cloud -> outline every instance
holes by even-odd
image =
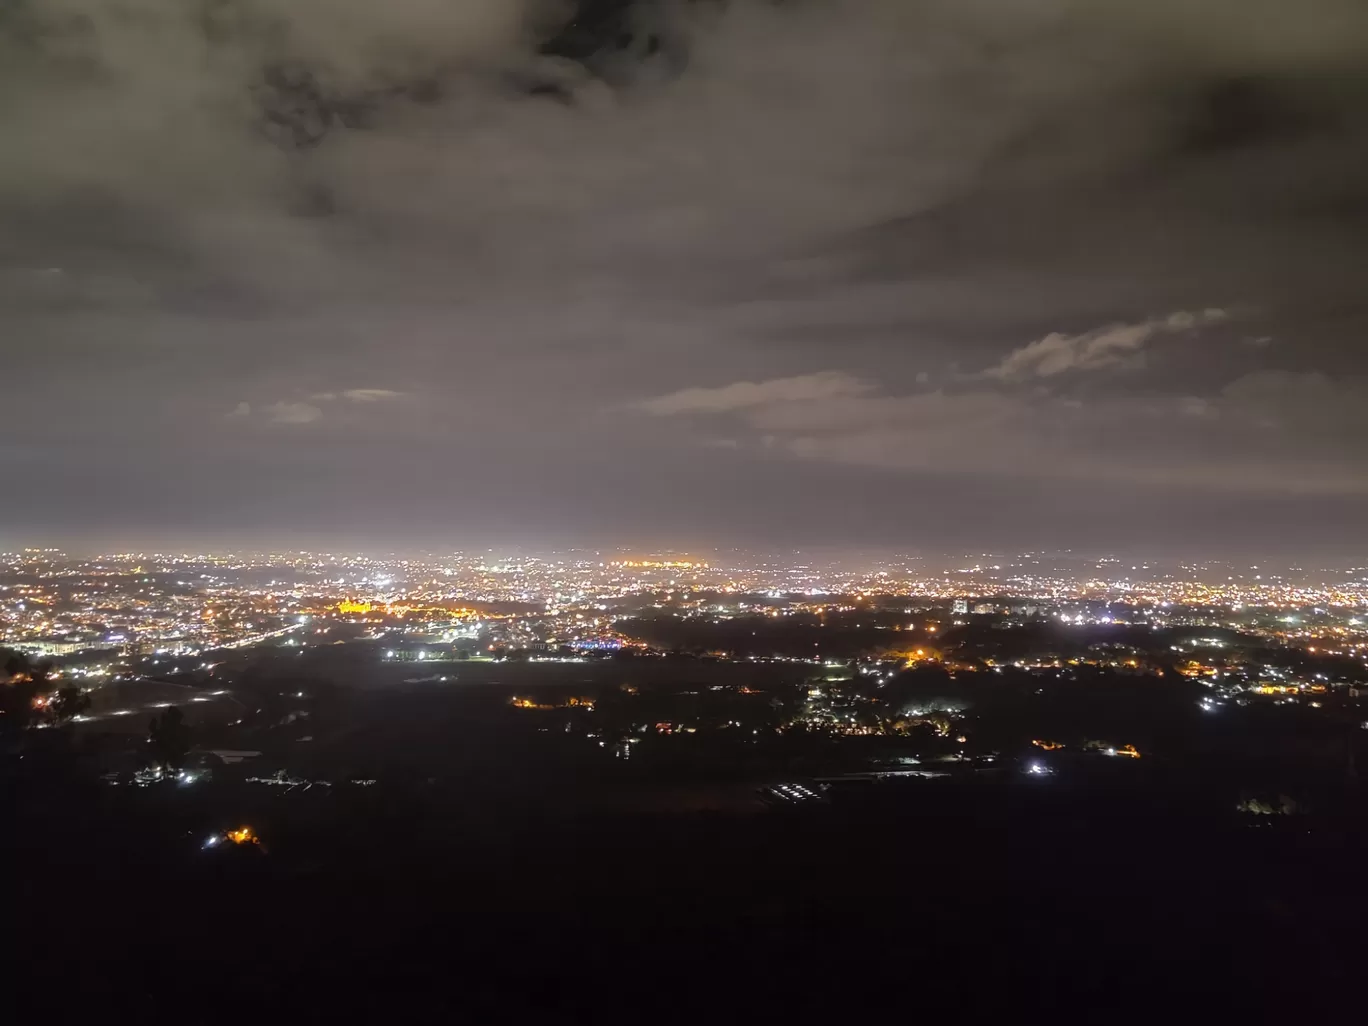
[[[271,422],[281,424],[303,424],[315,422],[323,416],[323,412],[319,407],[303,402],[279,401],[266,408],[265,412]]]
[[[1251,495],[1368,495],[1368,477],[1355,440],[1368,428],[1368,393],[1360,386],[1333,386],[1321,375],[1259,375],[1239,379],[1213,397],[1109,397],[1085,404],[1046,396],[992,392],[936,393],[837,401],[828,409],[764,411],[754,419],[754,430],[782,439],[784,450],[802,459],[913,472],[1055,483],[1080,482],[1200,494],[1241,493]]]
[[[400,398],[404,393],[395,390],[376,388],[359,388],[346,390],[340,393],[341,397],[347,400],[366,403],[382,401]]]
[[[1228,319],[1228,312],[1218,308],[1209,308],[1194,312],[1179,311],[1164,317],[1133,324],[1114,324],[1079,335],[1052,333],[1009,354],[999,363],[983,372],[983,376],[1005,381],[1020,381],[1035,377],[1050,377],[1069,371],[1096,370],[1123,365],[1135,359],[1144,345],[1158,334],[1180,332],[1220,323]]]
[[[255,407],[247,401],[240,401],[227,416],[233,419],[248,419],[257,413],[268,422],[279,424],[302,424],[311,423],[322,418],[325,412],[319,404],[342,402],[346,403],[369,404],[400,398],[405,394],[396,390],[373,388],[359,388],[335,392],[321,392],[310,394],[308,401],[294,400],[282,400],[263,406]]]
[[[1242,376],[1209,395],[1099,396],[1088,399],[982,386],[898,395],[872,395],[868,391],[820,394],[746,391],[744,403],[684,403],[691,412],[738,416],[751,433],[737,444],[769,456],[917,474],[1017,480],[1057,485],[1078,482],[1207,493],[1368,496],[1368,473],[1358,451],[1358,440],[1368,428],[1368,385],[1355,381],[1337,382],[1320,373],[1260,372]],[[697,392],[709,397],[722,390],[685,390],[676,396]]]
[[[873,389],[871,384],[846,373],[829,371],[756,382],[742,381],[715,388],[689,388],[636,403],[639,409],[660,416],[694,413],[722,413],[775,404],[827,399],[860,395]]]
[[[1356,455],[1362,461],[1361,439],[1368,435],[1368,381],[1361,377],[1332,377],[1324,373],[1269,370],[1246,374],[1225,386],[1213,402],[1216,408],[1238,413],[1245,421],[1276,429],[1280,432],[1279,447],[1301,447],[1309,460],[1332,454]],[[1268,439],[1260,439],[1257,448],[1269,446]]]
[[[310,396],[312,400],[323,402],[331,402],[339,400],[360,403],[371,403],[385,401],[403,397],[405,393],[395,390],[380,388],[354,388],[338,392],[332,391],[315,393]]]

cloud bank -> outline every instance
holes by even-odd
[[[1191,496],[1358,488],[1368,463],[1353,417],[1368,322],[1361,277],[1368,252],[1366,6],[1358,0],[1154,0],[835,0],[636,3],[574,28],[578,5],[558,0],[29,0],[0,10],[0,330],[15,422],[51,425],[7,450],[5,471],[33,483],[32,529],[79,516],[79,483],[130,450],[200,468],[238,493],[279,495],[283,525],[338,516],[361,471],[442,483],[428,505],[474,532],[505,530],[508,508],[537,506],[548,528],[593,531],[621,509],[648,523],[672,512],[642,500],[688,477],[688,524],[801,522],[793,494],[846,488],[870,509],[920,501],[943,470],[1018,491],[1022,479],[1090,481],[1119,531],[1136,526],[1135,489]],[[612,486],[606,473],[557,476],[581,459],[638,471]],[[150,503],[99,514],[126,527],[162,514]],[[558,480],[555,503],[527,503],[522,480]],[[349,446],[308,424],[366,423]],[[403,530],[412,508],[362,520],[364,528]],[[971,488],[937,479],[937,495],[959,510]],[[221,507],[188,499],[178,515],[209,520]],[[278,524],[260,504],[243,508],[267,534]],[[1268,533],[1256,510],[1240,509],[1250,532]],[[490,506],[456,483],[481,478]],[[66,411],[58,424],[43,415],[56,395]],[[1053,531],[1048,515],[1023,530]]]

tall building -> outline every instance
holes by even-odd
[[[968,600],[963,598],[953,599],[952,608],[952,613],[958,615],[967,614],[969,609]]]

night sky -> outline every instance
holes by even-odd
[[[1063,547],[1180,554],[1361,555],[1368,506],[1368,4],[1360,0],[749,0],[580,5],[520,0],[0,0],[0,375],[5,385],[0,546],[336,545],[378,549],[496,544],[821,545],[933,550]]]

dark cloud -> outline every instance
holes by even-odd
[[[0,457],[35,499],[0,524],[17,541],[44,526],[112,538],[154,530],[214,537],[228,521],[262,533],[393,534],[396,543],[625,531],[642,540],[686,529],[722,541],[762,541],[782,517],[788,537],[933,545],[982,528],[984,544],[1066,544],[1084,528],[1031,496],[1083,487],[1118,539],[1155,528],[1136,496],[1240,511],[1234,527],[1192,518],[1214,543],[1261,540],[1290,516],[1315,517],[1332,497],[1346,525],[1365,490],[1362,269],[1368,256],[1366,9],[1358,0],[1157,2],[1114,0],[829,0],[597,3],[515,0],[25,0],[0,7],[0,336],[17,440]],[[93,460],[123,466],[126,501],[88,504]],[[383,512],[339,500],[377,475],[395,490]],[[844,523],[794,497],[833,488],[847,494]],[[166,524],[164,467],[196,468]],[[953,531],[924,498],[934,486],[938,502],[961,511]],[[985,510],[988,500],[1021,506],[1007,521]],[[413,503],[448,504],[450,520],[414,510]]]

